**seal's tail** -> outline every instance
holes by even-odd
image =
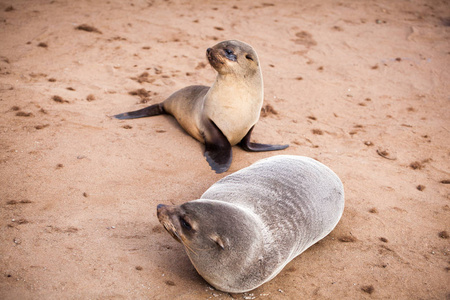
[[[113,116],[114,118],[119,119],[133,119],[137,118],[148,117],[163,114],[167,113],[166,112],[161,102],[160,104],[155,104],[145,108],[139,110],[118,114]]]

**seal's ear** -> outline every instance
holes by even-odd
[[[210,239],[214,242],[223,250],[225,249],[224,241],[222,239],[218,234],[214,234],[210,236]]]

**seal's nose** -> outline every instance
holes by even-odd
[[[157,216],[159,220],[161,217],[161,216],[163,209],[167,206],[163,204],[158,204],[157,207]]]
[[[207,54],[211,54],[210,53],[212,50],[212,48],[209,48],[206,50]]]

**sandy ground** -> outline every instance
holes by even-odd
[[[130,1],[0,0],[0,299],[405,299],[449,299],[450,165],[450,6],[447,1],[350,1]],[[197,274],[180,245],[164,231],[156,218],[157,203],[178,204],[197,198],[215,181],[258,160],[277,154],[308,155],[328,165],[342,178],[346,193],[346,209],[340,223],[330,235],[291,262],[274,280],[249,293],[233,295],[214,290]],[[235,146],[231,170],[219,175],[211,171],[202,154],[203,146],[185,133],[169,115],[121,122],[107,116],[160,102],[177,89],[192,84],[211,85],[216,74],[206,61],[205,49],[225,39],[238,39],[253,45],[259,55],[265,82],[265,104],[270,106],[254,128],[254,141],[291,145],[284,152],[248,153]],[[82,24],[92,26],[91,31],[75,29]]]

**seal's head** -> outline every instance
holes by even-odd
[[[160,222],[164,227],[175,239],[183,244],[192,263],[200,275],[213,286],[223,291],[232,292],[242,292],[247,291],[246,285],[253,286],[252,278],[264,278],[264,276],[255,276],[255,274],[264,272],[262,257],[263,257],[264,245],[259,219],[251,213],[227,202],[200,199],[188,202],[178,206],[158,205],[157,210],[157,215]]]
[[[208,48],[206,52],[208,60],[212,67],[221,75],[234,74],[245,76],[253,75],[259,71],[259,59],[254,49],[249,45],[240,41],[234,40],[227,41],[224,41],[217,44],[211,48]]]

